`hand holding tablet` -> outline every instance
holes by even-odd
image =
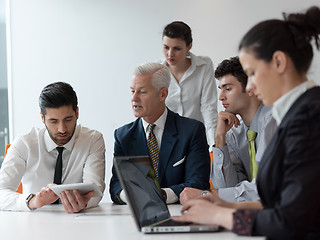
[[[81,195],[87,194],[88,192],[93,191],[95,192],[94,197],[98,197],[102,196],[102,192],[99,189],[96,184],[92,183],[73,183],[71,184],[52,185],[49,186],[49,187],[56,195],[60,197],[60,193],[67,190],[78,190]]]

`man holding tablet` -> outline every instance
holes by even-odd
[[[64,191],[58,196],[49,188],[54,184],[89,183],[94,183],[102,193],[105,187],[104,179],[105,175],[105,146],[102,134],[96,130],[92,130],[77,124],[79,113],[77,97],[75,92],[69,84],[61,82],[57,82],[48,85],[42,91],[39,98],[40,114],[45,127],[41,129],[33,128],[30,132],[15,140],[10,147],[2,165],[0,172],[0,210],[25,211],[30,211],[55,202],[60,198],[66,212],[71,213],[78,212],[85,208],[97,206],[103,196],[95,194],[93,190],[86,194],[82,195],[76,190],[68,190]],[[21,181],[23,185],[23,195],[15,192]]]

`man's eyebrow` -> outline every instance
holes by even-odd
[[[232,85],[234,84],[228,83],[225,84],[223,84],[222,87],[218,86],[219,89],[224,88],[227,86]]]
[[[131,90],[139,90],[147,88],[145,87],[147,86],[142,86],[137,88],[133,87],[130,87]]]
[[[59,119],[56,118],[48,118],[49,121],[55,121]],[[67,116],[63,119],[72,118],[74,117],[74,115],[70,115],[68,116]]]
[[[63,119],[72,118],[74,117],[74,115],[69,115],[71,116],[67,116]]]

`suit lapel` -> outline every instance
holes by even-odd
[[[148,151],[147,146],[145,133],[141,119],[140,118],[136,120],[135,124],[136,124],[133,136],[132,143],[132,148],[131,146],[128,148],[132,149],[133,153],[132,155],[138,156],[141,155],[148,155]]]
[[[176,134],[177,136],[177,131],[176,127],[175,118],[174,114],[168,108],[168,113],[162,138],[161,146],[159,155],[159,170],[158,168],[159,174],[159,182],[161,185],[161,181],[167,167],[172,152],[177,141]]]
[[[308,90],[297,99],[292,105],[286,114],[278,127],[274,135],[264,153],[259,166],[259,171],[262,171],[271,160],[273,158],[276,147],[279,143],[278,142],[281,137],[283,130],[287,128],[287,126],[293,117],[298,115],[298,113],[301,107],[305,102],[305,101],[309,102],[309,97],[313,98],[313,94],[317,94],[315,95],[318,96],[319,87],[315,87],[313,88]],[[258,183],[260,179],[259,176],[259,172],[258,174],[257,183]]]

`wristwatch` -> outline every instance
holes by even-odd
[[[211,193],[210,192],[209,190],[205,190],[201,192],[201,196]]]
[[[29,205],[30,200],[36,195],[32,193],[30,194],[29,194],[25,201],[27,206],[30,210],[34,210],[37,208],[30,208]]]

